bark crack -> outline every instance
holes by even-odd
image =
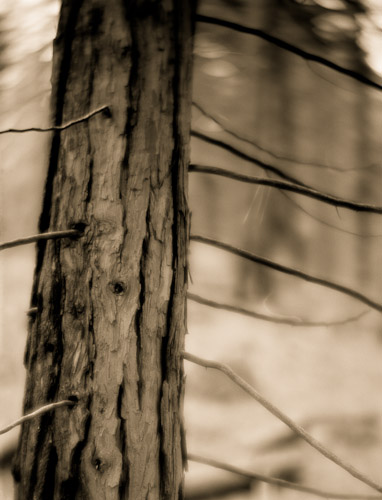
[[[88,330],[88,344],[89,348],[87,373],[91,379],[93,379],[94,363],[97,354],[96,349],[95,335],[94,328],[94,307],[92,298],[91,294],[93,285],[93,280],[90,276],[89,283],[89,307]]]
[[[117,416],[120,422],[119,433],[117,437],[117,444],[120,450],[122,457],[122,470],[119,483],[119,498],[123,499],[126,498],[126,492],[129,487],[129,465],[127,453],[127,439],[125,426],[126,420],[122,417],[123,411],[123,402],[125,387],[125,383],[124,381],[120,384],[119,389],[117,403]]]
[[[144,335],[142,328],[144,323],[143,318],[143,310],[145,301],[146,289],[145,283],[146,277],[146,260],[148,249],[148,241],[150,202],[146,212],[146,233],[142,243],[141,255],[139,267],[139,274],[140,290],[138,300],[138,305],[136,315],[136,357],[138,377],[137,385],[137,389],[139,410],[141,411],[143,386],[142,385],[143,380],[142,365],[142,335]]]
[[[123,7],[125,14],[126,21],[130,29],[131,45],[125,52],[129,56],[131,63],[129,70],[129,74],[128,83],[126,89],[126,97],[128,105],[125,129],[126,144],[124,160],[121,165],[120,178],[120,198],[123,202],[124,210],[126,205],[126,195],[130,154],[133,137],[133,131],[137,123],[137,119],[139,108],[140,90],[138,82],[139,68],[139,59],[138,38],[137,29],[133,21],[134,17],[131,12],[133,8],[130,2],[122,2]]]
[[[81,477],[80,473],[81,457],[83,451],[88,441],[88,437],[91,423],[91,411],[90,411],[92,399],[90,395],[88,395],[85,411],[87,415],[85,420],[83,438],[78,442],[71,452],[70,467],[70,471],[67,479],[60,484],[60,499],[65,500],[72,500],[76,495],[81,484],[80,477]],[[52,496],[46,498],[53,498],[53,494]]]
[[[54,42],[55,46],[63,44],[63,49],[61,49],[62,57],[59,65],[58,76],[56,82],[56,97],[54,115],[54,125],[60,125],[63,118],[63,113],[67,84],[70,72],[72,53],[72,45],[75,38],[75,30],[79,13],[84,0],[79,0],[75,2],[63,2],[67,5],[62,7],[60,19],[60,24],[58,28],[58,34]],[[60,144],[60,132],[55,132],[52,141],[47,178],[44,196],[43,207],[39,222],[39,231],[44,232],[49,228],[52,202],[53,188],[53,182],[57,169]],[[38,266],[34,275],[38,275],[42,262],[46,242],[41,241],[37,244],[39,249],[38,256]],[[58,48],[55,52],[59,53]]]

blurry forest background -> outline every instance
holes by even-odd
[[[275,166],[322,191],[353,200],[381,204],[382,170],[382,94],[331,70],[306,61],[254,37],[201,22],[195,35],[192,130],[230,145]],[[382,461],[382,326],[380,314],[372,309],[355,322],[327,327],[295,327],[263,321],[189,302],[188,352],[227,363],[258,390],[339,455],[370,476],[381,479]],[[307,198],[261,186],[252,186],[205,174],[191,173],[189,198],[192,215],[192,232],[215,238],[304,271],[349,286],[377,300],[382,295],[382,225],[380,216],[331,207]],[[186,363],[187,379],[185,410],[188,451],[258,472],[340,492],[370,493],[367,488],[310,448],[220,374]],[[377,0],[200,0],[198,12],[264,30],[291,43],[376,79],[382,74],[382,4]],[[190,245],[190,291],[206,298],[243,307],[276,317],[331,322],[363,312],[367,307],[339,293],[267,270],[214,248],[195,242]],[[2,0],[0,7],[0,128],[50,125],[50,79],[52,47],[59,9],[57,0]],[[0,256],[0,409],[0,429],[20,416],[25,372],[22,362],[27,328],[27,318],[35,255],[33,244],[4,251]],[[0,242],[36,233],[47,166],[50,134],[27,133],[0,136],[1,180]],[[307,495],[253,482],[207,466],[190,462],[186,480],[188,499],[300,499]],[[261,169],[214,145],[194,136],[192,140],[192,162],[264,177]],[[0,437],[0,499],[12,499],[10,471],[1,460],[16,440],[18,429]]]

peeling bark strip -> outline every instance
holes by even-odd
[[[183,375],[180,354],[184,347],[188,240],[187,174],[191,95],[191,66],[194,5],[191,0],[64,0],[55,45],[53,75],[53,103],[56,126],[105,103],[110,107],[111,116],[101,114],[54,135],[39,231],[57,231],[71,226],[84,232],[81,238],[39,242],[31,307],[39,309],[31,319],[25,358],[27,373],[24,412],[52,401],[70,398],[79,402],[73,407],[64,407],[23,425],[14,472],[18,499],[97,499],[162,500],[183,498],[182,402],[183,394]]]

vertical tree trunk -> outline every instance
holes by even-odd
[[[27,374],[24,412],[50,402],[71,397],[79,402],[72,407],[63,407],[23,426],[14,472],[18,499],[130,499],[177,499],[183,497],[182,408],[183,379],[180,352],[183,347],[185,330],[188,232],[188,212],[186,198],[190,112],[193,0],[63,0],[55,46],[53,72],[53,99],[56,124],[73,119],[103,105],[109,105],[111,113],[101,114],[54,135],[40,230],[59,230],[74,227],[83,230],[83,235],[75,239],[54,240],[39,244],[32,304],[38,311],[30,326],[25,359]]]

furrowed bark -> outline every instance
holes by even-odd
[[[24,413],[48,402],[70,398],[78,402],[72,407],[64,407],[23,425],[14,471],[17,499],[104,499],[155,500],[183,498],[184,451],[182,433],[183,370],[179,352],[183,350],[186,316],[187,259],[188,238],[187,177],[191,94],[191,71],[193,16],[192,0],[134,1],[112,0],[64,0],[55,44],[53,72],[53,107],[56,125],[106,104],[112,112],[100,114],[53,136],[40,231],[75,228],[84,232],[79,238],[39,242],[31,307],[38,307],[38,313],[31,319],[25,358],[27,373]]]

